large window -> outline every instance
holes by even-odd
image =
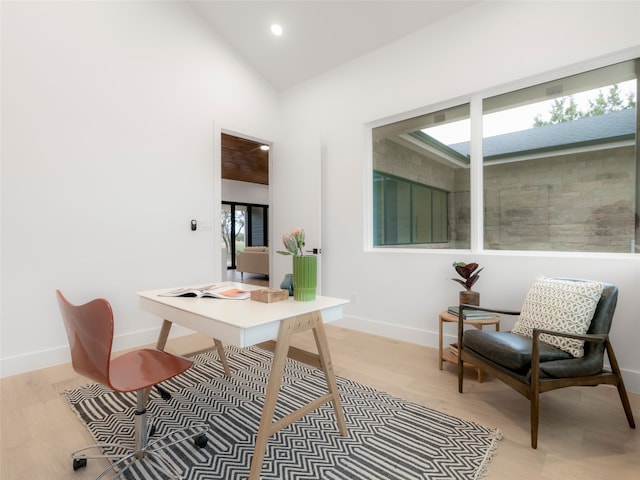
[[[484,249],[589,252],[640,253],[639,211],[640,157],[637,146],[638,113],[637,109],[638,59],[483,99],[481,109],[474,106],[472,119],[459,114],[465,105],[373,129],[374,205],[374,245],[443,246],[449,248],[469,248],[470,210],[470,169],[481,169],[483,206],[481,224]],[[395,175],[397,184],[419,182],[448,192],[447,211],[448,236],[433,239],[433,244],[420,235],[408,237],[410,241],[380,242],[381,233],[401,226],[407,232],[406,212],[395,212],[380,200],[379,171]],[[426,199],[412,200],[411,207],[424,220],[430,217],[432,226],[436,216]],[[473,145],[469,134],[471,121],[483,131],[482,145]],[[480,158],[471,159],[472,150]]]
[[[484,246],[488,249],[503,250],[536,250],[602,252],[631,252],[635,249],[638,188],[637,174],[638,158],[636,132],[637,119],[635,62],[631,61],[498,96],[485,99],[483,105]]]
[[[461,144],[468,148],[470,136],[469,103],[373,129],[373,158],[374,246],[425,248],[469,248],[470,229],[469,212],[470,199],[469,154],[459,148]],[[447,133],[447,129],[455,129],[455,134]]]

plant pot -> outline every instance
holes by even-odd
[[[312,301],[316,299],[317,277],[317,256],[293,256],[293,290],[294,300],[301,301]]]
[[[471,290],[459,291],[459,304],[466,304],[478,306],[480,305],[480,296],[479,292],[477,292]]]
[[[293,281],[293,274],[290,273],[286,274],[283,280],[280,285],[280,288],[287,291],[289,295],[289,296],[293,296],[294,292]]]

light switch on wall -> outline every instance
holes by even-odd
[[[198,229],[202,231],[212,231],[213,229],[213,221],[204,221],[198,220]]]
[[[213,221],[205,221],[194,219],[193,218],[190,222],[190,229],[193,231],[212,231],[213,229]]]

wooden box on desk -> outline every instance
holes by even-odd
[[[251,300],[253,300],[265,303],[271,303],[286,300],[289,298],[289,294],[286,290],[271,288],[266,289],[255,290],[251,291]]]

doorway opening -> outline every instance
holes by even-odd
[[[236,269],[236,262],[237,254],[243,251],[247,247],[268,247],[268,205],[258,204],[245,204],[234,202],[223,201],[221,211],[221,226],[223,246],[227,251],[227,269]]]
[[[269,228],[269,143],[258,140],[221,132],[221,173],[222,181],[221,204],[221,229],[223,253],[223,268],[226,264],[227,279],[235,279],[238,255],[248,247],[268,247]],[[267,264],[266,276],[269,270]],[[266,271],[264,266],[261,270]]]

